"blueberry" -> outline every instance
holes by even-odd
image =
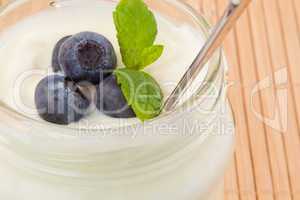
[[[60,75],[51,75],[41,80],[37,86],[35,92],[35,101],[36,107],[40,116],[45,120],[52,123],[61,124],[65,125],[74,122],[79,121],[87,112],[90,102],[83,94],[78,87],[72,82],[68,80],[64,77]]]
[[[90,82],[94,84],[99,84],[105,77],[109,76],[116,67],[117,61],[116,55],[113,47],[109,40],[103,36],[99,34],[91,32],[81,32],[67,39],[62,45],[60,49],[58,58],[60,66],[61,66],[66,76],[75,82],[86,81]]]
[[[132,109],[128,104],[122,92],[120,87],[117,82],[115,75],[111,75],[103,81],[97,86],[96,95],[96,106],[99,110],[105,114],[115,118],[128,118],[137,117]]]
[[[58,72],[61,71],[61,67],[60,67],[58,59],[59,51],[61,46],[67,39],[71,37],[72,36],[66,36],[62,38],[61,38],[56,44],[53,51],[52,56],[52,68],[54,72]]]

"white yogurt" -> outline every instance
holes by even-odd
[[[216,114],[206,113],[194,109],[171,121],[179,127],[171,135],[172,142],[163,143],[168,136],[160,135],[156,137],[143,137],[142,132],[138,132],[136,138],[117,137],[105,138],[100,141],[89,140],[85,141],[76,140],[65,143],[59,139],[50,142],[38,137],[43,134],[39,133],[26,140],[26,144],[30,146],[39,146],[41,152],[58,150],[75,154],[76,160],[67,160],[71,157],[42,157],[36,152],[26,152],[16,153],[1,143],[6,141],[0,137],[0,199],[19,200],[53,200],[96,200],[100,199],[111,200],[189,200],[208,199],[221,200],[222,192],[222,176],[231,157],[234,138],[232,129],[223,132],[223,126],[210,129],[203,134],[197,128],[192,131],[184,125],[185,120],[194,125],[203,121],[210,115],[216,123],[221,122],[228,128],[233,124],[230,110],[226,101],[219,100],[218,105],[225,110],[221,115],[215,107]],[[2,32],[0,36],[1,45],[0,52],[0,100],[15,110],[31,118],[40,120],[36,112],[34,104],[34,93],[37,83],[52,71],[50,66],[52,51],[55,44],[62,37],[84,31],[92,31],[100,33],[107,37],[112,43],[118,55],[118,65],[122,66],[112,15],[114,7],[109,1],[100,1],[95,4],[88,4],[78,0],[79,5],[63,7],[52,8],[29,17]],[[183,74],[190,65],[203,44],[203,38],[200,33],[188,25],[179,25],[157,14],[158,31],[156,43],[165,45],[165,50],[161,58],[146,69],[159,82],[166,97],[173,89]],[[112,119],[96,111],[81,122],[70,125],[72,129],[84,125],[88,120],[88,124],[99,124],[103,127],[115,127],[120,125],[137,123],[137,119]],[[90,156],[91,152],[113,151],[117,151],[120,155],[109,157],[99,164],[85,157],[85,153]],[[191,137],[185,133],[199,134],[188,146],[176,149],[166,159],[158,160],[159,156],[166,154],[177,145]],[[95,178],[101,173],[106,179],[102,181],[96,180],[97,184],[93,185]],[[16,131],[9,133],[14,137],[27,137]],[[203,80],[207,71],[203,70],[199,81]],[[214,104],[207,99],[207,108]],[[224,90],[220,97],[226,96]],[[84,180],[79,178],[87,176]],[[49,123],[49,128],[53,125]],[[120,171],[116,170],[120,166]],[[53,175],[54,171],[58,174]]]
[[[0,99],[16,110],[32,118],[39,118],[36,112],[34,104],[34,93],[37,83],[51,71],[51,57],[54,46],[58,40],[67,35],[72,35],[82,31],[93,31],[102,34],[112,42],[118,57],[118,66],[123,66],[115,31],[112,15],[114,7],[111,3],[102,3],[93,4],[82,4],[74,6],[69,6],[62,8],[53,8],[28,18],[7,30],[0,35],[2,47],[0,50],[0,65],[5,67],[0,69]],[[161,86],[166,98],[174,88],[199,51],[203,43],[203,37],[195,30],[187,25],[177,25],[158,15],[156,15],[158,23],[158,34],[156,43],[165,45],[164,53],[160,59],[146,69],[158,82]],[[115,126],[121,119],[113,119],[95,111],[84,120],[94,124],[99,122],[107,127]],[[137,119],[129,119],[127,123],[134,123]],[[205,72],[203,72],[202,78],[205,76]]]

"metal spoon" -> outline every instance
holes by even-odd
[[[176,108],[181,98],[186,92],[189,87],[196,78],[201,70],[205,65],[213,54],[219,47],[229,32],[235,24],[238,19],[248,6],[251,0],[231,0],[223,15],[214,28],[211,34],[203,47],[192,64],[186,72],[176,87],[166,101],[163,108],[163,111],[166,112],[170,111]]]

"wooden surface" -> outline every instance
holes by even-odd
[[[229,91],[229,97],[232,104],[237,124],[237,140],[236,151],[232,165],[225,178],[225,200],[300,200],[300,135],[299,130],[300,108],[300,8],[300,0],[253,0],[248,10],[239,21],[236,27],[230,34],[224,45],[227,57],[230,64],[229,78],[231,83]],[[187,0],[196,9],[210,19],[213,24],[223,11],[228,0]]]
[[[300,0],[253,0],[252,4],[233,30],[224,44],[225,51],[230,64],[229,78],[231,82],[229,97],[232,104],[237,124],[237,145],[234,160],[225,180],[225,194],[226,200],[300,200],[300,133],[299,129],[300,105]],[[204,13],[213,23],[222,12],[228,0],[190,0],[189,2],[200,12]]]

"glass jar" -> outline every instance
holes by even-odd
[[[73,128],[47,124],[27,117],[8,106],[4,101],[0,101],[0,178],[0,199],[19,200],[53,200],[96,200],[100,199],[115,200],[133,200],[137,199],[150,200],[158,199],[171,200],[202,200],[222,199],[223,191],[222,183],[225,170],[232,157],[234,138],[234,128],[232,114],[226,96],[226,62],[221,51],[217,51],[207,66],[204,79],[189,98],[185,101],[175,110],[170,113],[163,114],[157,118],[143,123],[119,124],[115,127]],[[51,7],[59,9],[69,6],[76,6],[76,2],[81,2],[84,0],[63,0],[59,1],[39,0],[15,0],[2,7],[0,13],[0,32],[26,18]],[[145,2],[156,12],[175,21],[179,24],[187,24],[199,32],[203,37],[207,37],[209,30],[209,26],[205,19],[199,15],[186,4],[178,0],[150,0]],[[97,3],[109,0],[90,0],[85,3]]]

